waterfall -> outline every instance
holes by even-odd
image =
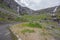
[[[57,7],[52,11],[55,12],[56,12],[56,11],[58,7]]]
[[[19,6],[17,6],[17,12],[19,16]]]

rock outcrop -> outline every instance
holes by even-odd
[[[23,7],[13,0],[4,0],[5,4],[6,3],[9,8],[11,8],[17,12],[18,9],[16,8],[19,7],[19,13],[22,14],[32,14],[33,12],[34,11],[26,7]]]

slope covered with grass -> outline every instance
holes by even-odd
[[[56,26],[52,24],[53,26],[48,26],[51,25],[51,24],[49,24],[45,22],[46,23],[36,22],[26,22],[18,24],[12,26],[11,28],[10,26],[11,31],[20,38],[24,40],[56,40],[55,37],[58,38],[60,38],[60,33],[59,32],[60,30],[59,29],[55,27]],[[53,23],[53,22],[52,21],[52,23]],[[54,21],[54,23],[55,23],[55,22]]]

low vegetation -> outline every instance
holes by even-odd
[[[38,15],[25,15],[21,17],[24,18],[25,18],[30,21],[37,21],[42,20],[48,17],[46,16],[48,15],[42,14]]]
[[[33,33],[35,31],[33,30],[25,29],[20,32],[24,34],[27,33]]]
[[[41,24],[36,22],[30,22],[27,26],[33,27],[34,29],[34,27],[38,28],[42,28]]]
[[[47,19],[51,19],[52,18],[47,15],[49,14],[45,15],[47,14],[42,14],[38,15],[22,15],[21,17],[17,17],[16,20],[16,21],[27,22],[35,21],[39,21]]]
[[[5,19],[4,18],[0,18],[0,21],[4,21]]]
[[[14,33],[17,35],[19,35],[19,36],[23,38],[21,39],[31,40],[30,39],[32,40],[36,38],[36,39],[38,40],[42,39],[43,40],[47,39],[45,40],[49,40],[56,39],[53,37],[59,37],[59,33],[54,32],[57,31],[59,31],[59,29],[54,28],[50,26],[47,27],[47,25],[51,25],[47,23],[41,23],[40,25],[40,22],[24,22],[16,25],[14,25],[11,27],[10,28],[13,32]],[[32,35],[33,38],[31,38]],[[37,38],[35,37],[39,37]],[[48,28],[48,29],[47,30],[47,28]],[[41,38],[40,39],[40,37],[41,37]],[[27,38],[28,39],[26,39],[26,38]],[[52,39],[50,39],[50,38],[51,38]]]
[[[10,14],[7,14],[0,11],[0,22],[5,22],[3,21],[8,22],[13,22],[15,19],[15,17]]]

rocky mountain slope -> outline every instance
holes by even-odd
[[[60,12],[60,5],[58,5],[58,6],[48,8],[40,10],[35,11],[35,12],[40,13],[52,13],[55,9],[57,7],[56,12]]]
[[[50,12],[51,13],[56,7],[57,6],[54,7],[43,9],[35,11],[26,7],[23,7],[17,3],[13,0],[3,0],[4,4],[5,2],[7,6],[12,9],[16,12],[18,13],[17,9],[18,11],[18,6],[19,8],[19,13],[22,14],[31,14],[29,15],[33,14],[37,14],[44,13],[49,13]],[[60,6],[58,4],[58,12],[60,10]]]
[[[22,14],[32,14],[33,12],[34,11],[26,7],[23,7],[17,3],[13,0],[4,0],[3,2],[7,4],[8,7],[13,9],[13,10],[17,12],[18,8],[16,7],[19,7],[19,13]]]

